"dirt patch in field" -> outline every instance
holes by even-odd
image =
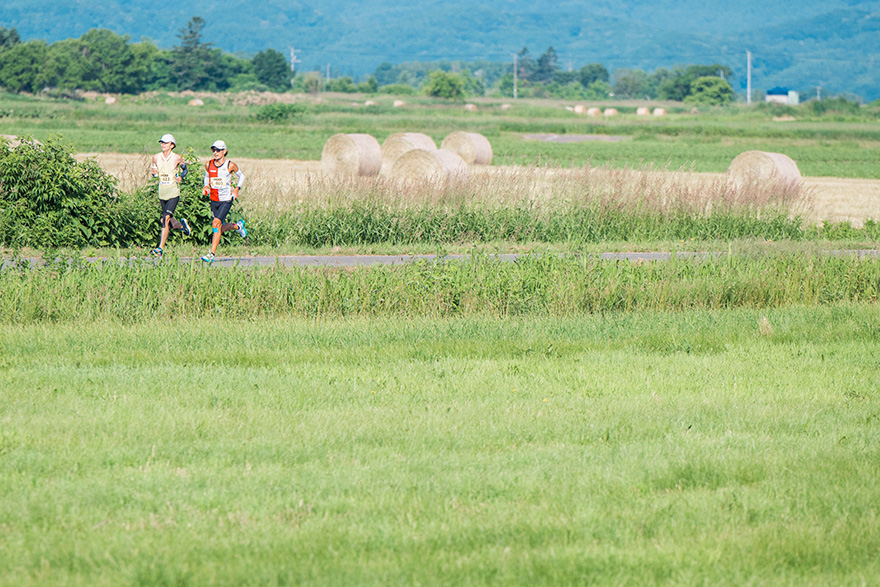
[[[590,135],[568,134],[561,135],[553,134],[526,134],[522,136],[526,140],[534,140],[543,142],[564,143],[573,143],[597,141],[606,142],[618,142],[632,138],[625,136],[599,135]]]
[[[880,180],[851,179],[819,177],[804,177],[803,182],[812,200],[811,220],[829,222],[849,222],[855,226],[862,226],[867,219],[880,220]],[[253,159],[234,157],[234,161],[242,168],[252,189],[289,191],[315,180],[322,174],[320,161]],[[128,191],[148,183],[150,155],[107,153],[84,153],[76,155],[78,160],[93,159],[106,171],[118,178],[120,189]],[[473,167],[474,173],[515,173],[522,168],[497,166],[483,167]],[[703,174],[693,173],[694,180],[710,180],[723,174]],[[201,168],[191,172],[202,173]],[[551,168],[546,173],[554,173]],[[576,135],[558,135],[571,137]]]

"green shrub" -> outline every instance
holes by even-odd
[[[6,141],[0,141],[0,244],[17,247],[28,246],[40,247],[126,246],[132,243],[136,232],[134,209],[138,203],[130,198],[118,196],[115,178],[107,174],[93,160],[79,163],[74,159],[72,147],[63,143],[60,138],[51,138],[43,144],[27,139],[13,149]]]
[[[259,108],[255,115],[256,119],[262,122],[273,122],[275,123],[287,121],[293,119],[301,118],[306,110],[305,105],[297,104],[274,103],[265,105]]]

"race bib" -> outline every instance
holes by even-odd
[[[210,185],[212,189],[218,189],[227,186],[225,179],[221,177],[212,177],[210,180]]]
[[[170,185],[174,183],[173,176],[167,173],[159,174],[159,185]]]

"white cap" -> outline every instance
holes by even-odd
[[[221,140],[218,140],[213,143],[211,149],[215,148],[219,150],[226,150],[227,146],[225,142]]]
[[[173,135],[169,134],[164,134],[159,140],[160,143],[172,143],[176,145],[176,141]]]

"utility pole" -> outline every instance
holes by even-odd
[[[515,53],[513,56],[514,61],[513,62],[513,99],[517,99],[517,67],[518,69],[517,60],[517,56]]]
[[[330,79],[330,64],[328,63],[326,67],[326,80],[329,81]]]
[[[752,53],[748,50],[746,51],[747,57],[747,104],[751,105],[752,91],[752,82],[751,78],[752,74]]]
[[[822,88],[817,86],[816,92],[817,92],[816,98],[818,102],[819,101],[821,100],[820,92]]]
[[[294,83],[295,71],[295,64],[301,61],[296,58],[295,49],[291,46],[289,47],[290,53],[290,58],[291,80],[291,87]]]

